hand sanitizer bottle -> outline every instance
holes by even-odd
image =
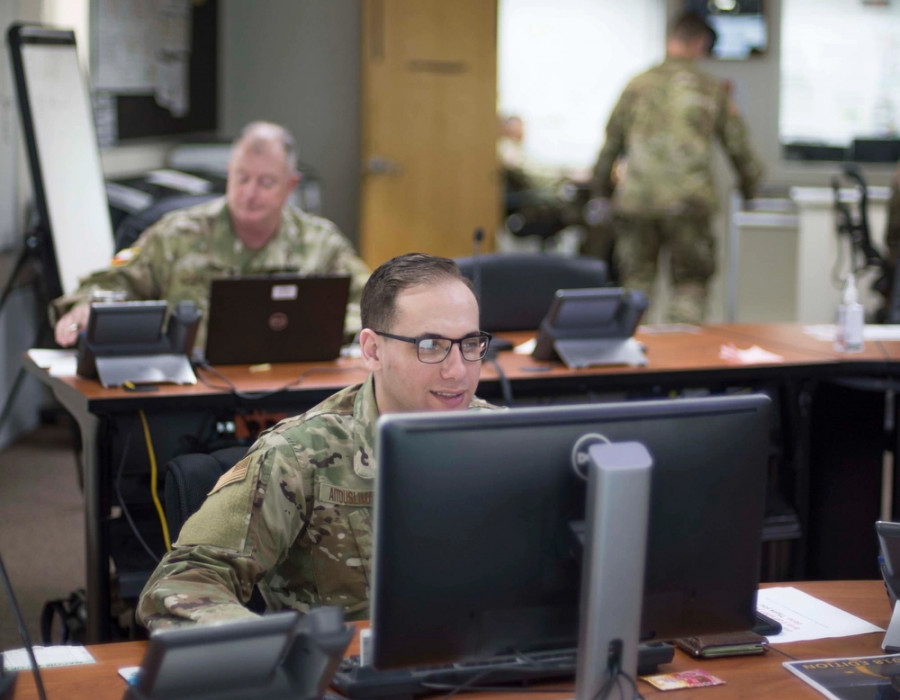
[[[851,272],[846,279],[842,295],[842,303],[838,306],[835,341],[835,349],[840,352],[861,352],[864,347],[863,337],[864,321],[864,310],[862,304],[858,300],[858,293],[854,276]]]

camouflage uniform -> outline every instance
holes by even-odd
[[[172,212],[147,229],[131,248],[118,252],[110,268],[95,272],[81,280],[79,290],[51,302],[51,315],[54,322],[76,304],[89,301],[94,290],[115,290],[124,292],[127,300],[165,299],[172,308],[178,301],[193,300],[203,314],[195,345],[202,349],[205,343],[209,289],[212,278],[244,274],[258,274],[295,268],[303,273],[338,273],[351,275],[350,299],[344,327],[349,336],[360,330],[359,303],[362,289],[369,275],[369,270],[334,224],[328,220],[285,206],[277,233],[264,248],[256,251],[248,249],[235,235],[225,198],[218,198],[200,205]]]
[[[137,610],[138,619],[150,629],[189,623],[209,623],[254,615],[239,603],[248,601],[256,583],[269,609],[293,608],[305,612],[317,605],[341,605],[348,620],[368,617],[368,579],[372,546],[371,515],[375,469],[374,439],[377,414],[373,376],[361,384],[344,389],[302,415],[284,420],[260,436],[245,458],[222,477],[199,510],[185,524],[173,548],[160,563],[142,593]],[[469,409],[495,408],[475,397]]]
[[[715,239],[710,226],[711,215],[718,207],[716,188],[711,167],[712,141],[718,137],[736,170],[744,198],[751,199],[762,177],[762,167],[752,152],[747,129],[720,80],[697,69],[691,60],[669,58],[659,65],[630,80],[608,120],[605,143],[595,165],[593,187],[596,196],[612,197],[616,221],[615,257],[622,286],[639,289],[650,295],[657,270],[657,258],[661,244],[670,246],[673,293],[668,306],[668,321],[701,322],[705,312],[707,284],[715,270]],[[624,176],[617,186],[613,183],[613,169],[619,157],[624,159]]]

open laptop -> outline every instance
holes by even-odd
[[[255,364],[272,362],[324,361],[338,357],[343,340],[343,331],[350,284],[350,276],[307,276],[278,274],[263,276],[249,276],[213,279],[210,292],[205,359],[209,364]]]

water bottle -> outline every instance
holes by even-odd
[[[864,347],[863,334],[865,322],[864,317],[864,308],[858,300],[858,293],[854,276],[851,272],[847,276],[842,294],[842,299],[837,311],[837,316],[835,342],[835,349],[840,352],[861,352]]]

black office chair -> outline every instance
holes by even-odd
[[[221,476],[245,456],[248,448],[241,446],[220,449],[208,454],[204,453],[195,453],[180,455],[167,462],[164,468],[164,480],[165,513],[171,538],[175,541],[185,521],[198,509]]]
[[[506,206],[508,214],[505,220],[506,229],[514,236],[522,238],[535,237],[540,238],[542,251],[549,240],[554,237],[570,223],[570,217],[564,207],[560,203],[549,201],[540,193],[536,194],[526,191],[506,194]]]
[[[548,250],[549,243],[568,226],[585,226],[584,214],[586,205],[590,199],[590,189],[586,184],[569,181],[562,182],[551,189],[535,187],[530,177],[514,169],[505,171],[505,193],[504,197],[505,217],[504,224],[506,229],[511,235],[522,238],[539,238],[541,250]]]
[[[489,332],[537,329],[547,312],[558,289],[591,288],[609,286],[608,268],[604,261],[590,257],[574,257],[543,253],[496,253],[460,258],[456,261],[464,275],[474,281],[481,308],[481,328]]]
[[[200,204],[213,198],[223,196],[220,192],[195,195],[178,195],[165,197],[155,202],[149,206],[124,218],[117,226],[114,233],[114,246],[116,251],[130,247],[145,229],[155,223],[166,214],[172,211]]]
[[[180,455],[167,462],[164,468],[165,479],[164,484],[165,514],[171,538],[175,541],[184,523],[201,505],[220,477],[246,455],[247,447],[236,446],[217,450],[211,453],[193,453]],[[261,613],[267,608],[258,588],[255,587],[247,607],[251,610]]]

